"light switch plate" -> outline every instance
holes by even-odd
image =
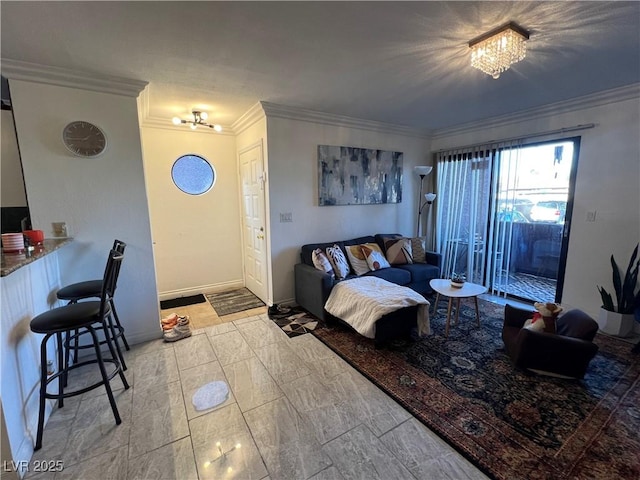
[[[284,213],[280,213],[280,223],[289,223],[293,221],[292,218],[292,214],[291,212],[288,212]]]

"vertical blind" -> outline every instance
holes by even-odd
[[[471,149],[440,152],[437,157],[437,186],[440,199],[436,217],[436,251],[443,253],[443,277],[448,278],[454,273],[465,274],[468,280],[477,283],[483,283],[485,265],[487,224],[489,208],[491,172],[495,154],[494,149],[480,147]]]
[[[450,278],[453,273],[463,273],[470,282],[487,285],[493,293],[506,295],[505,287],[508,282],[513,226],[510,220],[500,216],[505,209],[504,205],[515,198],[515,182],[521,143],[515,141],[477,147],[439,152],[436,159],[437,169],[437,189],[440,199],[436,217],[436,250],[443,255],[442,277]],[[501,169],[501,165],[507,165],[507,176]]]

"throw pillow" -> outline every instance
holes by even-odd
[[[320,270],[331,275],[334,275],[334,271],[332,266],[328,258],[322,250],[319,248],[312,251],[312,261],[315,267]]]
[[[351,245],[345,247],[348,259],[356,275],[362,275],[370,271],[370,269],[366,259],[362,251],[362,245]]]
[[[390,264],[393,265],[409,264],[413,263],[412,257],[411,242],[410,238],[402,238],[394,240],[389,240],[385,243],[386,253],[386,257]]]
[[[391,267],[389,263],[380,249],[378,245],[367,244],[362,246],[362,251],[366,259],[369,268],[373,271]]]
[[[342,279],[347,277],[349,273],[350,269],[348,262],[342,251],[338,245],[334,244],[333,246],[326,249],[326,253],[332,265],[335,274],[337,279]]]
[[[426,237],[412,237],[411,240],[412,258],[414,263],[426,263],[425,247],[426,241]]]

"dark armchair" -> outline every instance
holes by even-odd
[[[523,328],[525,321],[533,316],[533,310],[526,310],[505,304],[504,321],[502,336],[508,355],[518,367],[574,378],[583,378],[590,361],[596,354],[598,350],[598,346],[592,342],[598,329],[597,322],[584,312],[577,309],[570,310],[558,318],[556,323],[557,333],[553,334]]]

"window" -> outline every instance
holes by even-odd
[[[192,154],[179,157],[173,165],[171,173],[174,184],[182,191],[191,195],[199,195],[205,193],[211,189],[215,183],[216,177],[216,173],[214,168],[207,160],[200,156]]]

